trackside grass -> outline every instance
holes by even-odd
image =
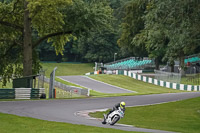
[[[0,82],[0,89],[3,88],[10,88],[11,90],[12,86],[12,80],[9,81],[11,82],[7,82],[6,87],[5,85],[4,87],[2,82]]]
[[[12,115],[0,113],[0,132],[3,133],[113,133],[130,133],[127,131],[123,131],[114,129],[102,128],[89,126],[79,125],[67,124],[69,123],[53,122],[47,121],[31,118]],[[138,132],[133,132],[136,133]]]
[[[109,84],[120,87],[126,89],[138,92],[139,93],[135,93],[127,94],[128,95],[134,95],[151,94],[168,93],[170,93],[183,92],[183,91],[171,89],[155,85],[136,80],[127,76],[119,75],[93,75],[89,77],[92,78],[96,80],[102,81]]]
[[[120,75],[92,75],[88,77],[95,79],[96,80],[102,81],[109,84],[120,87],[126,89],[138,92],[136,93],[131,93],[109,94],[97,92],[93,90],[90,91],[90,96],[95,97],[102,97],[119,96],[137,95],[150,94],[168,93],[184,92],[183,91],[171,89],[154,85],[150,84],[140,81],[134,79],[126,76]],[[78,85],[73,84],[66,81],[64,81],[58,78],[55,79],[60,82],[65,84],[79,87],[83,88],[85,88]]]
[[[55,67],[57,67],[56,74],[56,76],[60,76],[75,75],[83,75],[88,72],[95,71],[93,70],[94,64],[95,63],[41,63],[42,66],[44,70],[46,70],[45,74],[48,78],[49,77],[51,72],[52,72]]]
[[[86,73],[94,71],[93,69],[94,65],[94,63],[41,63],[43,69],[46,70],[45,75],[48,77],[50,77],[50,73],[52,72],[55,67],[57,67],[56,74],[56,76],[60,76],[75,75],[84,75]],[[9,81],[11,82],[8,82],[6,86],[2,86],[2,82],[0,82],[0,88],[12,88],[12,80]]]
[[[153,129],[157,129],[169,131],[173,131],[185,133],[199,133],[200,131],[200,97],[196,98],[175,102],[167,103],[156,105],[145,106],[137,107],[131,107],[126,109],[126,113],[124,118],[120,120],[120,123],[128,124],[129,125],[133,125],[137,127],[140,127]],[[105,112],[96,112],[98,113],[89,114],[95,117],[99,117],[102,118],[102,114]]]
[[[71,86],[75,86],[80,88],[87,89],[83,87],[72,83],[68,82],[56,77],[55,80],[64,84]],[[91,90],[90,91],[90,96],[99,96],[99,97],[107,95],[107,94],[102,93]]]

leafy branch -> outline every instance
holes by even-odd
[[[52,33],[42,37],[39,39],[38,38],[38,42],[37,40],[33,45],[33,49],[34,48],[40,44],[42,42],[47,39],[51,37],[62,35],[66,34],[70,34],[73,32],[71,31],[66,31],[62,32]]]
[[[18,25],[17,25],[7,22],[0,20],[0,25],[8,26],[9,27],[20,30],[21,31],[23,31],[23,27],[22,27]]]

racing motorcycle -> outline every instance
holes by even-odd
[[[104,114],[104,119],[102,123],[103,124],[107,124],[107,123],[111,125],[113,125],[117,122],[122,118],[124,117],[124,112],[119,106],[118,110],[113,111],[112,113],[108,115],[108,118],[106,114]]]

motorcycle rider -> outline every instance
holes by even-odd
[[[112,108],[108,114],[107,114],[106,118],[108,118],[109,114],[111,114],[113,111],[118,110],[119,106],[124,113],[125,111],[125,102],[122,101],[122,102],[116,104],[113,108],[113,110]]]

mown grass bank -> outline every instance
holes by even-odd
[[[97,97],[102,97],[119,96],[124,96],[137,95],[156,94],[165,93],[169,93],[186,92],[184,91],[176,90],[168,88],[162,87],[155,85],[151,84],[136,80],[127,76],[119,75],[91,75],[90,78],[100,81],[116,86],[126,89],[131,90],[137,92],[135,93],[125,93],[109,94],[97,92],[93,90],[90,91],[90,96]],[[67,82],[60,79],[56,78],[56,80],[65,84],[79,87],[84,88],[84,87]]]
[[[136,93],[126,94],[129,95],[135,95],[152,94],[167,93],[171,93],[182,92],[184,91],[176,90],[159,86],[143,82],[143,81],[136,80],[127,76],[119,75],[93,75],[89,77],[91,78],[116,86],[126,89],[138,92]]]
[[[129,133],[128,131],[124,131],[112,129],[95,127],[90,126],[78,125],[71,124],[58,122],[53,122],[36,119],[33,118],[23,117],[12,115],[0,113],[0,132],[3,133],[112,133],[110,132],[119,133]],[[136,131],[135,133],[137,133]]]
[[[196,98],[195,98],[176,102],[166,103],[158,105],[154,105],[137,107],[131,107],[127,108],[125,113],[126,113],[124,118],[120,120],[120,123],[131,125],[138,127],[148,128],[153,129],[157,129],[169,131],[173,131],[185,133],[199,133],[200,131],[200,97]],[[91,113],[90,115],[94,117],[97,117],[102,118],[102,114],[106,112],[98,112],[96,113]]]
[[[88,72],[95,71],[93,70],[94,64],[95,63],[41,63],[42,66],[44,70],[46,70],[45,74],[48,78],[49,77],[51,72],[52,72],[55,67],[57,67],[56,74],[56,76],[60,76],[75,75],[83,75]]]

